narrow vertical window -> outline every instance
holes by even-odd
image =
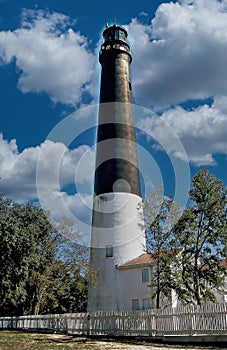
[[[111,245],[107,245],[106,248],[106,257],[113,257],[113,246]]]
[[[150,300],[148,298],[144,298],[146,299],[143,299],[143,309],[150,309],[151,305],[150,304]]]
[[[142,269],[142,283],[150,282],[149,281],[149,275],[148,268],[144,268],[146,269]]]
[[[139,299],[132,299],[132,311],[140,310],[139,309]]]

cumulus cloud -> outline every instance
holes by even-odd
[[[0,192],[16,200],[25,201],[38,199],[38,194],[46,192],[50,197],[55,190],[60,192],[65,187],[72,184],[80,188],[80,185],[85,183],[88,188],[93,180],[93,164],[92,160],[94,157],[93,151],[88,145],[82,145],[77,148],[70,150],[62,143],[58,142],[54,142],[47,140],[39,146],[27,148],[20,153],[15,140],[7,141],[0,134]],[[37,188],[39,193],[37,194]]]
[[[65,192],[53,191],[50,196],[46,193],[42,196],[41,201],[42,208],[47,210],[50,212],[51,218],[55,223],[59,225],[63,222],[69,223],[68,227],[69,229],[64,232],[71,239],[77,240],[80,244],[89,245],[90,243],[91,223],[92,215],[93,195],[83,194],[77,193],[73,195],[70,195]]]
[[[227,133],[227,99],[226,95],[221,97],[216,97],[212,105],[211,106],[203,105],[190,111],[188,111],[179,106],[175,108],[172,108],[164,112],[161,117],[158,116],[153,113],[150,117],[148,116],[138,122],[138,126],[159,142],[162,147],[167,153],[171,153],[178,158],[186,161],[185,155],[179,147],[178,138],[181,142],[186,152],[189,161],[197,166],[208,165],[216,165],[214,154],[218,153],[227,154],[227,141],[226,137]]]
[[[150,24],[144,24],[134,17],[128,27],[129,33],[134,55],[134,60],[132,66],[135,98],[138,103],[152,107],[162,112],[161,118],[154,114],[139,121],[139,126],[157,139],[165,150],[176,157],[186,161],[185,155],[178,147],[177,137],[182,142],[189,160],[193,164],[199,166],[216,164],[215,157],[216,153],[227,154],[227,148],[226,136],[227,132],[227,72],[226,68],[227,54],[227,0],[181,0],[176,2],[163,3],[159,6],[153,19]],[[201,100],[201,106],[188,110],[176,105],[191,100]],[[204,99],[209,98],[214,101],[212,105],[204,104]]]
[[[49,211],[51,218],[56,225],[67,219],[71,221],[67,234],[71,233],[69,239],[76,239],[79,243],[88,245],[90,241],[90,232],[93,197],[92,189],[94,160],[94,151],[88,145],[83,145],[71,150],[66,147],[63,143],[47,140],[39,146],[27,148],[20,153],[15,140],[6,141],[0,133],[0,192],[13,199],[20,202],[26,202],[31,200],[38,201],[43,209]],[[70,185],[74,185],[78,192],[71,194],[63,189]],[[81,190],[85,192],[79,192]]]
[[[140,23],[138,19],[133,19],[128,26],[129,35],[133,50],[133,91],[137,102],[151,106],[162,107],[164,111],[160,119],[157,114],[139,121],[139,126],[157,139],[167,151],[184,160],[185,156],[176,145],[176,138],[180,139],[191,162],[196,165],[215,165],[215,153],[226,154],[227,114],[227,72],[226,68],[227,56],[227,0],[182,0],[177,2],[163,3],[158,7],[155,17],[149,25]],[[0,63],[5,64],[15,61],[19,73],[18,87],[24,92],[45,92],[53,101],[73,105],[82,101],[84,93],[96,94],[97,72],[94,68],[98,55],[90,51],[88,39],[84,36],[70,28],[69,18],[61,14],[42,11],[32,11],[24,10],[22,18],[21,27],[13,31],[0,31]],[[76,184],[80,193],[91,183],[93,152],[86,144],[74,150],[69,150],[63,144],[46,141],[40,146],[28,148],[19,154],[15,140],[7,141],[0,137],[0,161],[1,191],[18,199],[25,200],[38,198],[35,181],[37,161],[39,156],[39,189],[41,193],[49,193],[43,201],[57,204],[63,198],[69,208],[74,199],[79,199],[77,194],[69,196],[62,190],[69,184]],[[203,105],[190,111],[179,106],[167,109],[167,106],[195,99],[203,99],[213,97],[214,102],[211,106]]]
[[[84,93],[89,93],[92,78],[94,71],[95,56],[89,49],[89,43],[86,37],[70,28],[70,22],[68,17],[59,13],[51,13],[40,10],[39,11],[23,10],[21,27],[12,31],[0,31],[0,56],[1,64],[7,64],[14,60],[19,72],[18,88],[24,93],[31,92],[40,93],[44,92],[50,97],[53,102],[59,102],[74,106],[81,101]]]
[[[163,3],[158,7],[155,16],[150,24],[143,24],[135,17],[127,27],[133,49],[134,58],[132,67],[133,73],[134,96],[139,104],[145,104],[151,106],[165,106],[193,99],[203,99],[208,97],[227,94],[226,82],[227,72],[225,68],[227,59],[227,0],[181,0],[177,2]],[[97,47],[92,52],[89,48],[89,42],[86,37],[70,28],[71,23],[68,17],[62,14],[43,11],[24,10],[22,18],[21,27],[11,31],[0,31],[0,58],[3,65],[15,60],[19,75],[18,87],[24,92],[46,92],[54,102],[60,102],[71,105],[75,105],[82,101],[83,94],[89,93],[93,96],[97,94],[97,72],[95,68],[97,61]]]
[[[134,54],[133,71],[134,93],[137,103],[156,106],[165,106],[195,99],[203,99],[214,96],[227,94],[227,72],[226,68],[227,54],[227,1],[207,0],[183,0],[176,2],[164,3],[159,6],[155,16],[150,25],[143,25],[136,19],[132,20],[128,27]]]

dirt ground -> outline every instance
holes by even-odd
[[[227,349],[227,347],[216,345],[218,346],[206,346],[201,344],[201,346],[196,345],[180,345],[156,343],[130,338],[122,338],[124,339],[116,338],[111,339],[109,338],[103,338],[80,336],[74,336],[58,334],[45,334],[25,332],[15,331],[0,331],[0,350],[166,350],[170,349],[177,350],[186,350],[190,349],[199,350],[210,350]]]
[[[73,344],[75,345],[80,343],[80,349],[106,350],[164,350],[171,349],[175,350],[190,349],[201,350],[227,349],[227,347],[210,346],[196,345],[182,345],[168,344],[156,343],[145,341],[136,340],[130,339],[115,339],[103,338],[81,337],[72,337],[73,338],[67,340],[70,340],[73,350]],[[55,339],[59,344],[59,340],[64,342],[68,337],[59,335]],[[55,338],[52,334],[52,340]]]

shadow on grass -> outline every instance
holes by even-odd
[[[62,349],[69,349],[73,347],[75,349],[100,349],[104,342],[109,349],[115,345],[116,347],[120,349],[121,344],[125,346],[129,345],[129,349],[133,346],[143,346],[152,349],[157,349],[161,348],[170,349],[211,349],[227,349],[225,344],[203,344],[205,343],[197,344],[184,344],[164,343],[160,340],[149,338],[128,337],[100,336],[73,335],[56,333],[38,333],[28,331],[0,330],[0,350],[8,350],[27,349],[29,345],[29,349],[40,349],[55,349],[58,344],[63,346]]]
[[[198,344],[185,344],[163,343],[161,340],[144,338],[134,337],[123,337],[93,336],[74,335],[70,336],[65,336],[64,338],[58,337],[53,336],[48,339],[53,342],[65,344],[84,344],[84,345],[93,343],[98,344],[100,342],[105,343],[113,343],[117,345],[123,344],[131,346],[135,345],[138,346],[145,346],[155,348],[161,348],[165,347],[167,349],[182,349],[200,349],[205,346],[207,350],[226,348],[226,344],[221,344],[217,346],[217,344],[209,345],[205,345],[204,343]]]

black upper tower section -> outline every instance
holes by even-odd
[[[127,31],[123,28],[115,24],[111,27],[108,27],[104,30],[103,35],[105,41],[102,45],[100,52],[100,63],[102,63],[102,58],[109,49],[113,49],[123,51],[127,53],[130,57],[131,58],[130,62],[131,64],[132,56],[130,48],[130,45],[127,39],[128,33],[127,35]]]
[[[102,44],[99,56],[99,60],[102,66],[101,84],[100,95],[100,103],[111,102],[126,102],[132,103],[132,99],[131,76],[129,66],[132,60],[132,57],[129,43],[127,39],[127,33],[125,29],[116,25],[106,28],[103,33],[104,43]]]
[[[127,192],[141,195],[137,156],[136,132],[135,132],[133,108],[132,88],[130,66],[132,59],[131,49],[127,37],[127,32],[124,28],[114,25],[105,29],[103,33],[104,41],[100,49],[99,60],[102,66],[101,78],[100,95],[99,120],[97,138],[95,185],[94,191],[96,195],[112,192]]]

